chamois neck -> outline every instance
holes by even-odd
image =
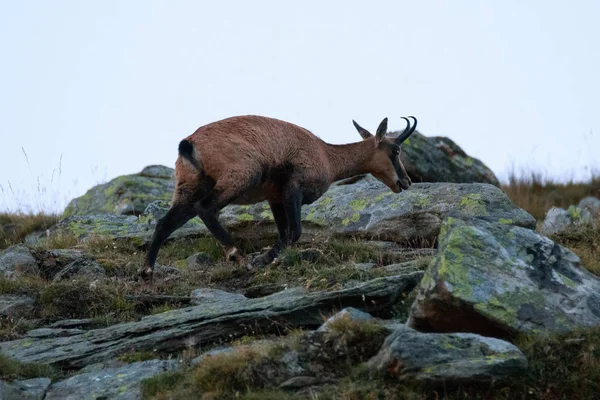
[[[369,173],[369,164],[375,149],[372,140],[364,140],[364,141],[347,144],[337,145],[326,143],[326,151],[331,164],[333,175],[333,182],[358,175]]]

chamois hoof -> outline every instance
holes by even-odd
[[[153,268],[148,266],[144,266],[138,271],[138,275],[144,283],[152,283],[153,279]]]

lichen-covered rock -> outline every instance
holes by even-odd
[[[370,314],[352,307],[347,307],[329,318],[317,329],[317,332],[327,332],[331,331],[331,325],[337,321],[343,318],[347,318],[352,321],[361,322],[367,321],[374,320],[374,317],[370,315]]]
[[[191,297],[190,304],[195,305],[200,305],[210,303],[220,303],[224,304],[229,303],[242,301],[247,300],[245,296],[241,294],[232,293],[217,289],[205,288],[200,288],[192,291],[190,297]]]
[[[535,228],[535,220],[528,213],[514,205],[500,189],[488,184],[464,184],[442,183],[415,184],[408,190],[397,195],[373,178],[366,178],[352,185],[334,186],[316,202],[302,207],[303,228],[307,236],[316,233],[324,233],[342,236],[351,235],[369,239],[385,240],[395,242],[418,242],[436,240],[443,219],[448,215],[463,217],[473,217],[531,228]],[[136,238],[143,242],[149,242],[157,220],[162,214],[160,205],[155,203],[147,213],[139,217],[106,214],[102,215],[74,216],[63,220],[52,229],[52,233],[69,232],[80,238],[94,234],[105,235],[115,238]],[[222,212],[220,218],[223,225],[239,237],[255,240],[275,240],[276,234],[274,219],[266,202],[249,206],[228,205]],[[210,233],[197,217],[172,234],[171,238],[204,236]]]
[[[589,196],[584,198],[578,203],[578,208],[589,211],[593,216],[597,216],[600,217],[600,199],[595,197]]]
[[[401,158],[406,169],[413,182],[424,182],[489,183],[499,187],[499,181],[491,170],[479,160],[469,156],[454,142],[450,139],[445,137],[427,137],[415,131],[403,144]]]
[[[466,333],[442,334],[424,333],[402,326],[387,337],[378,354],[367,363],[368,367],[386,374],[391,377],[401,380],[408,380],[432,383],[441,383],[458,384],[468,382],[491,382],[522,373],[527,369],[527,360],[518,348],[511,344],[502,340]]]
[[[137,174],[120,176],[107,183],[95,186],[86,192],[83,196],[73,199],[68,205],[62,216],[67,217],[75,215],[88,215],[102,213],[129,215],[140,215],[149,203],[155,200],[170,201],[174,190],[173,169],[162,166],[149,166]]]
[[[87,258],[87,256],[82,250],[76,249],[56,249],[52,250],[36,249],[32,253],[38,262],[42,276],[47,279],[53,279],[57,273],[63,269],[68,265],[76,261]]]
[[[24,274],[39,274],[38,264],[28,248],[22,245],[14,245],[0,252],[0,277],[11,279],[15,279]]]
[[[134,363],[116,368],[106,368],[96,372],[83,373],[52,384],[46,395],[45,400],[64,400],[68,399],[95,400],[100,399],[133,400],[141,399],[141,381],[161,373],[177,369],[177,360],[150,360]]]
[[[436,332],[472,332],[488,336],[505,337],[521,332],[542,334],[569,331],[579,327],[600,325],[600,280],[580,266],[580,260],[574,253],[533,231],[519,227],[476,220],[464,221],[449,217],[440,233],[438,255],[427,270],[419,288],[418,296],[413,304],[408,324],[418,330]]]
[[[70,263],[55,275],[53,282],[58,282],[63,280],[82,279],[93,280],[103,278],[105,275],[105,270],[101,267],[99,263],[92,259],[86,258],[80,258]]]
[[[589,224],[593,224],[593,218],[591,213],[589,210],[576,207],[572,205],[567,210],[555,207],[552,207],[547,213],[540,231],[543,235],[552,235],[557,234],[576,226],[583,226]]]
[[[9,383],[0,380],[0,399],[5,400],[41,400],[45,398],[46,391],[51,384],[51,380],[48,378],[34,378],[36,379],[19,380],[15,380]]]
[[[34,299],[27,296],[11,295],[0,295],[0,316],[7,316],[15,318],[18,317],[27,317],[33,311],[34,305]]]
[[[288,290],[252,300],[240,295],[227,296],[223,301],[204,302],[200,305],[177,309],[145,317],[138,321],[116,324],[109,327],[88,330],[83,333],[78,328],[73,335],[62,337],[29,337],[0,343],[0,351],[3,355],[20,361],[52,364],[68,368],[78,368],[110,359],[129,351],[152,351],[173,353],[189,347],[191,337],[198,343],[208,345],[248,333],[261,332],[265,334],[280,331],[281,326],[315,328],[322,324],[321,314],[343,307],[353,307],[371,312],[388,309],[401,298],[414,289],[423,275],[420,271],[408,274],[378,278],[350,288],[330,291],[307,292],[299,288]],[[44,332],[53,334],[59,330]],[[69,330],[60,330],[62,335]]]

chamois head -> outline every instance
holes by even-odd
[[[374,136],[369,132],[353,120],[354,125],[363,139],[364,140],[370,140],[374,142],[375,150],[369,166],[372,175],[391,189],[393,192],[398,193],[404,189],[408,189],[412,182],[405,170],[400,158],[400,145],[415,131],[417,124],[417,119],[414,117],[401,117],[407,121],[407,126],[403,132],[395,138],[386,137],[387,129],[387,117],[380,124]],[[408,118],[412,118],[415,124],[412,127]]]

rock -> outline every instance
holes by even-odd
[[[369,321],[375,319],[370,314],[351,307],[347,307],[331,317],[317,329],[317,332],[330,332],[332,324],[342,318],[348,318],[353,321]]]
[[[257,299],[247,299],[242,296],[227,296],[224,301],[205,302],[200,305],[173,310],[145,317],[138,321],[118,324],[104,328],[88,330],[84,334],[55,338],[28,338],[0,343],[0,351],[3,355],[25,362],[34,362],[60,365],[65,368],[79,368],[111,358],[128,351],[176,352],[187,347],[192,336],[198,343],[207,345],[217,341],[243,335],[247,329],[264,333],[277,332],[281,326],[315,328],[322,324],[321,315],[339,307],[353,307],[370,312],[389,309],[396,301],[414,288],[422,277],[421,271],[410,274],[378,278],[351,288],[332,291],[305,292],[301,290],[288,290]]]
[[[0,252],[0,277],[11,279],[15,279],[25,274],[38,274],[39,271],[37,263],[28,248],[22,245],[14,245]]]
[[[87,331],[83,330],[74,328],[69,329],[63,328],[39,328],[32,330],[28,331],[26,335],[27,337],[38,338],[47,338],[64,337],[76,335],[83,334]]]
[[[412,307],[408,325],[422,331],[445,332],[470,332],[502,338],[521,332],[542,334],[571,331],[578,327],[600,326],[600,280],[580,266],[580,260],[574,253],[530,229],[478,220],[465,221],[449,218],[445,223],[440,234],[438,255],[427,270],[418,290],[418,295]]]
[[[223,347],[219,347],[215,348],[203,353],[200,355],[194,358],[190,361],[190,365],[197,365],[199,364],[206,359],[213,356],[232,353],[235,351],[235,347],[231,346],[227,346]]]
[[[582,209],[571,205],[568,210],[555,207],[551,208],[547,213],[540,231],[543,234],[549,236],[563,232],[574,226],[581,226],[594,223],[593,222],[592,214],[586,209]]]
[[[232,303],[246,300],[245,296],[241,294],[231,293],[217,289],[203,288],[199,288],[201,289],[196,289],[191,292],[191,299],[190,304],[195,305],[199,305],[213,303]]]
[[[45,400],[96,399],[135,400],[141,399],[141,381],[161,373],[177,369],[177,360],[150,360],[134,363],[116,368],[106,368],[99,371],[79,374],[59,382],[52,384],[46,395]]]
[[[179,277],[181,275],[181,271],[178,268],[170,266],[160,265],[155,265],[154,273],[157,278],[166,279],[171,279]]]
[[[60,271],[68,265],[79,260],[88,258],[82,250],[74,249],[61,249],[47,250],[40,249],[32,251],[40,266],[40,271],[43,277],[47,279],[53,279],[59,271]]]
[[[64,320],[57,321],[47,326],[50,328],[83,328],[93,324],[95,322],[91,319],[70,319]]]
[[[34,299],[26,296],[12,295],[0,295],[0,316],[6,316],[14,318],[19,318],[23,317],[26,318],[30,315],[34,308]]]
[[[151,201],[157,200],[170,201],[174,190],[173,169],[161,166],[151,166],[145,168],[141,173],[117,177],[109,182],[92,188],[81,197],[73,199],[68,205],[63,214],[63,218],[75,215],[88,215],[104,213],[127,215],[140,215]]]
[[[191,256],[186,259],[187,263],[187,267],[191,269],[197,267],[202,267],[212,265],[214,264],[214,260],[212,258],[208,253],[204,252],[199,252]]]
[[[387,272],[396,274],[403,273],[420,270],[422,269],[422,265],[426,264],[431,258],[429,257],[424,260],[423,259],[419,259],[398,263],[390,264],[384,267]]]
[[[589,196],[584,198],[579,202],[577,207],[583,210],[587,210],[588,211],[594,216],[600,216],[600,199],[599,199],[595,197]]]
[[[507,342],[497,339],[466,333],[442,334],[422,333],[403,326],[388,336],[378,354],[368,361],[367,366],[371,369],[379,371],[399,380],[408,380],[432,383],[445,383],[454,384],[478,382],[493,382],[511,376],[521,374],[527,369],[527,360],[518,348]]]
[[[91,280],[100,279],[105,276],[105,270],[95,260],[87,258],[81,258],[72,262],[56,274],[53,280],[54,283],[64,280],[81,279]]]
[[[373,268],[377,267],[377,264],[375,263],[356,263],[352,265],[355,267],[354,268],[361,271],[366,272],[373,270]]]
[[[267,284],[263,285],[258,285],[247,288],[243,290],[243,295],[248,298],[255,298],[267,296],[287,289],[287,286],[283,285],[275,284]]]
[[[0,380],[0,399],[7,400],[43,400],[47,390],[51,383],[50,378],[34,378],[36,379],[19,380],[15,380],[10,383]]]
[[[535,219],[523,210],[515,206],[501,190],[489,184],[464,184],[442,183],[414,184],[410,189],[397,195],[373,178],[366,178],[352,185],[334,186],[317,201],[302,208],[303,227],[306,235],[325,233],[338,236],[356,236],[366,239],[377,239],[401,243],[420,243],[433,241],[437,237],[442,222],[446,216],[451,215],[463,218],[474,217],[535,229]],[[63,220],[51,229],[51,234],[70,233],[80,238],[95,234],[118,238],[134,238],[142,244],[150,241],[156,222],[155,215],[161,214],[155,210],[153,214],[145,214],[139,217],[107,214],[99,215],[75,216]],[[248,240],[275,240],[276,230],[273,217],[266,202],[249,206],[228,205],[221,213],[220,220],[236,237]],[[211,236],[206,227],[195,217],[172,234],[170,238]]]
[[[320,383],[320,379],[315,377],[307,376],[296,376],[287,380],[279,385],[279,389],[297,389],[305,387],[314,385]]]
[[[479,160],[469,156],[454,142],[450,139],[445,137],[427,137],[415,131],[402,145],[401,158],[406,169],[413,182],[423,182],[488,183],[499,187],[499,182],[493,172]]]

